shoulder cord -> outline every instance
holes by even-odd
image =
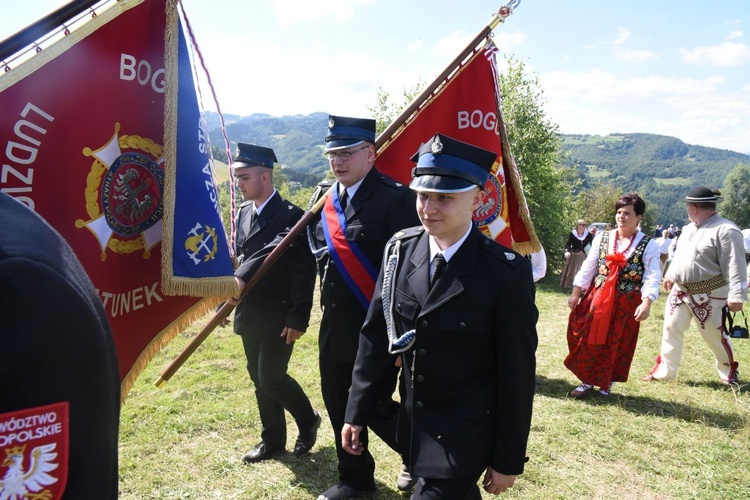
[[[311,252],[318,260],[328,252],[327,246],[323,245],[325,246],[317,249],[314,241],[313,230],[313,224],[309,224],[306,229],[307,240]],[[309,201],[307,208],[307,212],[311,210],[314,204],[320,196],[322,191],[322,187],[318,185],[312,196]]]
[[[388,351],[392,354],[400,353],[409,349],[415,340],[415,330],[413,329],[398,337],[394,324],[392,307],[395,289],[394,280],[395,273],[398,267],[399,260],[400,240],[395,240],[395,242],[389,242],[385,250],[386,263],[384,267],[382,290],[382,304],[386,325],[386,329],[389,341]]]

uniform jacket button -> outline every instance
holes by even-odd
[[[424,328],[428,327],[429,324],[427,320],[422,320],[420,324],[420,326]]]
[[[459,323],[459,327],[461,328],[465,328],[466,326],[465,321],[464,323],[463,321]]]
[[[421,357],[422,356],[426,355],[426,353],[425,349],[419,349],[418,353]]]
[[[336,309],[336,303],[332,303],[331,305],[331,309]]]
[[[335,287],[335,283],[333,282],[331,282],[330,285],[331,288],[334,288]]]
[[[422,382],[424,381],[424,377],[422,375],[418,375],[416,379],[417,379],[418,382]]]
[[[423,407],[423,403],[421,401],[417,401],[415,405],[417,408],[421,408]]]

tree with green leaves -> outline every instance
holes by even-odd
[[[746,164],[740,163],[728,174],[724,182],[722,193],[724,200],[719,207],[720,214],[730,220],[742,228],[746,228],[750,227],[750,165]]]
[[[420,79],[413,87],[403,90],[400,102],[396,103],[391,97],[390,93],[381,87],[378,90],[376,97],[376,102],[373,107],[367,106],[368,110],[376,121],[376,133],[379,134],[383,132],[419,94],[425,86],[425,83]]]
[[[615,228],[615,206],[618,199],[623,195],[629,192],[610,183],[597,183],[590,189],[581,192],[576,198],[574,205],[578,218],[584,218],[588,223],[599,222],[610,223]],[[641,221],[641,230],[646,234],[650,234],[654,226],[654,206],[643,194],[638,193],[641,198],[646,202],[646,210]]]
[[[545,99],[538,78],[528,73],[524,63],[511,56],[506,58],[506,68],[500,72],[498,81],[502,99],[501,105],[512,153],[518,168],[530,215],[537,234],[547,255],[548,269],[552,271],[561,269],[564,258],[562,249],[573,219],[571,185],[565,178],[565,171],[561,166],[561,144],[558,125],[550,121],[543,109]]]

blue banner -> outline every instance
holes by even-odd
[[[164,222],[163,289],[169,294],[200,296],[232,294],[235,290],[234,269],[228,240],[221,218],[218,192],[209,157],[209,143],[205,121],[200,112],[186,38],[181,20],[177,24],[177,49],[175,55],[173,42],[167,36],[166,57],[167,90],[165,112],[166,177]],[[176,93],[170,91],[169,77],[177,78]]]

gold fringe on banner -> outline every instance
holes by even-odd
[[[194,322],[208,313],[213,312],[219,304],[224,301],[217,297],[209,297],[202,300],[183,313],[173,321],[164,329],[143,349],[130,370],[123,379],[121,386],[121,405],[125,400],[127,395],[135,382],[136,379],[149,363],[155,355],[159,352],[177,335],[183,331]]]
[[[524,255],[528,255],[532,253],[540,251],[542,248],[533,223],[530,218],[527,202],[522,188],[520,176],[518,169],[511,151],[504,119],[499,101],[497,104],[498,122],[501,144],[503,165],[507,165],[507,170],[510,175],[510,179],[506,179],[506,183],[512,183],[513,189],[518,207],[518,216],[523,220],[531,241],[523,242],[517,242],[513,240],[512,245],[514,250]]]
[[[172,259],[174,231],[173,217],[176,199],[176,152],[178,109],[179,21],[179,14],[177,8],[177,0],[167,0],[166,6],[165,53],[165,104],[164,125],[165,177],[162,249],[162,277],[161,290],[168,295],[201,296],[217,296],[225,298],[237,292],[235,278],[231,276],[196,278],[175,277],[172,272]]]

